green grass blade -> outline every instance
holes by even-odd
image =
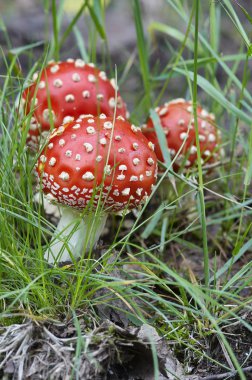
[[[198,75],[198,85],[209,95],[225,108],[226,110],[231,112],[246,123],[249,124],[251,123],[251,117],[246,113],[241,110],[236,106],[226,99],[220,91],[216,90],[216,88],[208,81],[203,77],[200,75]],[[193,79],[193,73],[191,72],[185,72],[185,70],[179,69],[173,69],[177,72],[186,76],[187,75],[189,76],[192,81]]]
[[[76,14],[72,19],[71,21],[64,32],[58,44],[59,45],[58,49],[60,50],[63,46],[66,40],[72,31],[73,29],[76,25],[79,19],[82,15],[85,10],[85,9],[87,6],[87,0],[86,0],[80,8],[78,12]]]
[[[139,0],[133,0],[133,10],[137,40],[138,53],[139,57],[141,74],[142,74],[142,78],[144,86],[146,99],[146,109],[150,108],[151,104],[151,89],[150,85],[148,55],[146,44],[146,39],[145,41],[142,20],[142,15]]]

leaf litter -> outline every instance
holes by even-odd
[[[6,380],[21,380],[44,379],[67,380],[72,378],[79,379],[103,379],[114,380],[118,379],[125,380],[141,379],[148,380],[154,379],[154,355],[156,359],[159,380],[184,379],[182,366],[174,356],[168,346],[168,342],[160,338],[155,328],[145,323],[140,328],[133,327],[123,328],[106,319],[101,325],[90,330],[80,319],[81,334],[75,326],[73,320],[63,323],[40,322],[29,320],[22,324],[14,324],[1,328],[0,347],[0,378]]]

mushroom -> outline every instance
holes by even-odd
[[[167,143],[171,158],[177,156],[174,163],[174,169],[177,170],[181,167],[181,165],[187,168],[191,167],[197,159],[196,136],[194,125],[193,109],[192,102],[179,98],[164,104],[164,105],[155,109],[160,119],[160,122],[166,137]],[[219,157],[218,150],[220,142],[220,132],[215,125],[215,118],[214,114],[208,112],[199,105],[198,105],[197,109],[199,137],[202,162],[211,162],[218,157]],[[164,160],[151,117],[143,127],[143,132],[147,139],[155,145],[155,152],[159,160],[163,162]]]
[[[62,216],[54,234],[54,242],[46,252],[44,257],[52,264],[59,260],[64,261],[70,259],[69,250],[64,245],[64,241],[68,235],[68,245],[74,257],[79,257],[88,246],[86,232],[88,228],[83,218],[76,230],[75,220],[80,220],[81,212],[91,208],[94,218],[96,214],[93,210],[100,206],[102,210],[97,223],[97,228],[92,247],[98,239],[109,212],[119,212],[140,206],[147,198],[151,192],[157,177],[157,160],[153,148],[153,144],[146,139],[139,128],[131,124],[120,116],[113,123],[113,118],[101,114],[100,116],[82,115],[77,119],[64,124],[53,131],[49,136],[47,143],[38,159],[36,169],[41,182],[41,186],[48,199],[62,206]]]
[[[24,90],[20,104],[24,115],[31,115],[30,125],[27,140],[29,146],[37,149],[41,135],[48,133],[52,125],[56,128],[60,126],[63,122],[67,122],[77,117],[82,114],[89,114],[98,115],[102,112],[108,116],[113,116],[116,107],[116,115],[126,117],[128,116],[127,108],[118,91],[116,103],[116,87],[114,79],[109,80],[104,71],[101,71],[91,63],[87,64],[81,59],[68,59],[67,61],[61,62],[50,62],[41,73],[35,73],[33,76],[33,84]]]

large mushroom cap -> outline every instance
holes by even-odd
[[[165,134],[170,153],[172,158],[177,154],[180,149],[182,144],[184,144],[182,149],[175,163],[174,168],[178,169],[183,161],[185,167],[189,167],[193,165],[197,158],[196,140],[196,136],[194,124],[193,111],[192,103],[179,98],[163,105],[155,110],[160,118],[160,122]],[[202,158],[204,161],[211,162],[219,156],[218,151],[218,146],[220,142],[220,131],[218,131],[215,125],[215,116],[211,113],[209,113],[198,104],[197,110],[198,120],[199,139]],[[164,161],[156,133],[151,119],[150,117],[143,129],[144,134],[155,146],[155,150],[157,157],[160,161]]]
[[[35,73],[33,78],[34,83],[25,90],[22,95],[21,105],[26,115],[32,113],[31,123],[28,138],[29,145],[36,147],[38,143],[41,134],[50,130],[50,120],[53,121],[53,125],[57,128],[65,121],[69,121],[71,117],[76,118],[82,114],[89,114],[98,115],[102,112],[108,116],[113,116],[115,107],[117,116],[127,117],[127,108],[118,91],[117,96],[117,105],[115,100],[116,96],[115,83],[114,79],[107,79],[106,73],[98,69],[92,64],[86,64],[82,59],[70,59],[63,62],[51,62],[40,74]]]
[[[153,148],[153,144],[146,139],[138,127],[134,126],[118,116],[113,127],[113,119],[102,114],[98,117],[82,115],[76,120],[61,126],[50,135],[48,142],[38,160],[37,171],[42,180],[43,191],[53,200],[59,203],[79,209],[85,208],[90,202],[95,208],[100,200],[104,208],[113,211],[119,211],[125,208],[133,208],[144,202],[151,191],[156,179],[157,160]]]

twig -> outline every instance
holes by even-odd
[[[220,380],[224,379],[228,377],[232,377],[236,376],[238,372],[237,370],[233,370],[233,371],[228,372],[216,375],[212,375],[205,377],[198,378],[198,380]],[[243,372],[246,373],[252,372],[252,366],[250,366],[242,369]]]

